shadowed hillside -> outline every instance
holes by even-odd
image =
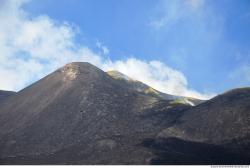
[[[7,164],[218,164],[249,163],[249,109],[250,89],[240,89],[231,91],[195,106],[170,99],[165,99],[137,89],[150,86],[137,82],[124,82],[124,75],[121,79],[112,77],[89,63],[76,62],[68,64],[42,79],[5,100],[0,107],[0,164]]]
[[[11,96],[15,94],[15,92],[10,91],[6,91],[0,90],[0,103]]]
[[[91,164],[147,164],[150,162],[147,158],[151,158],[151,151],[138,145],[146,138],[154,138],[159,131],[167,125],[172,124],[181,113],[191,106],[183,105],[169,105],[169,101],[158,99],[124,87],[120,82],[112,78],[104,72],[97,68],[87,63],[71,63],[60,69],[21,91],[4,103],[0,108],[0,141],[2,164],[10,159],[17,163],[22,160],[28,159],[27,163],[36,163],[35,160],[28,158],[38,157],[55,158],[52,163],[66,164],[73,163],[67,159],[70,155],[82,159],[74,160],[74,163]],[[50,160],[44,159],[40,162],[47,164]],[[80,151],[76,153],[75,150]]]
[[[162,137],[166,133],[167,136],[173,136],[178,137],[189,140],[196,141],[205,141],[211,143],[221,144],[226,143],[234,139],[239,139],[250,136],[250,98],[250,88],[242,88],[240,89],[235,89],[218,96],[210,100],[191,109],[186,111],[184,115],[179,119],[175,126],[169,128],[162,132]]]

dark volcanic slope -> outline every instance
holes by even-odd
[[[15,94],[15,92],[10,91],[6,91],[0,90],[0,103],[4,100],[10,96]]]
[[[0,164],[250,164],[250,111],[250,88],[233,90],[194,107],[180,103],[157,98],[132,89],[122,82],[111,77],[108,74],[88,63],[70,63],[25,89],[10,97],[1,103],[0,110]]]
[[[185,114],[179,119],[179,123],[174,126],[169,128],[162,132],[162,135],[178,137],[184,139],[193,141],[213,143],[218,144],[222,144],[238,139],[245,139],[246,137],[250,137],[250,88],[244,88],[232,90],[224,94],[218,96],[185,112]]]
[[[104,72],[88,63],[71,63],[62,68],[27,88],[21,91],[3,103],[0,109],[0,156],[2,164],[12,163],[43,164],[53,163],[66,164],[149,164],[151,159],[155,154],[147,148],[140,145],[145,138],[154,138],[160,130],[172,124],[182,113],[186,109],[190,107],[186,105],[169,105],[167,101],[161,100],[133,91],[122,86],[120,82],[112,78]]]
[[[153,164],[250,164],[250,88],[242,88],[233,90],[218,96],[204,103],[194,107],[184,112],[182,116],[178,119],[174,125],[165,129],[158,134],[158,138],[146,141],[143,143],[154,151],[159,156],[151,160]]]

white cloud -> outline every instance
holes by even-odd
[[[1,89],[10,90],[18,90],[34,80],[39,78],[68,62],[82,60],[88,61],[96,65],[101,65],[101,58],[88,48],[84,46],[82,47],[77,46],[74,40],[77,33],[77,29],[67,23],[58,23],[45,15],[44,16],[32,17],[21,8],[21,5],[28,1],[7,0],[5,1],[1,1],[0,20],[0,75],[1,80],[0,87]]]
[[[202,99],[208,99],[214,96],[214,94],[202,94],[196,91],[189,89],[188,88],[188,84],[187,80],[184,75],[180,72],[176,70],[171,68],[165,64],[161,62],[157,61],[152,61],[148,62],[136,59],[137,58],[128,58],[127,60],[123,60],[112,62],[104,66],[105,71],[106,70],[112,70],[114,69],[132,78],[145,83],[160,91],[171,94],[175,95],[179,95],[191,97],[194,97]]]
[[[146,83],[161,91],[172,94],[195,97],[205,99],[210,97],[210,95],[202,94],[188,88],[188,83],[186,78],[181,72],[177,71],[158,61],[152,61],[148,62],[132,58],[125,60],[112,61],[104,58],[87,47],[78,45],[75,41],[75,37],[79,29],[67,23],[59,23],[56,21],[45,15],[34,17],[22,9],[22,5],[28,1],[24,0],[2,0],[0,3],[0,77],[0,89],[7,90],[19,90],[36,80],[37,80],[58,68],[69,62],[76,61],[87,61],[105,70],[115,69],[131,77]],[[109,54],[109,49],[99,42],[96,45],[101,49],[104,55]]]
[[[105,46],[99,41],[97,41],[96,44],[97,47],[103,51],[101,52],[105,55],[109,54],[109,49]]]
[[[204,4],[204,0],[161,0],[157,9],[160,14],[160,18],[159,16],[155,18],[150,21],[149,25],[156,29],[159,29],[166,26],[166,27],[170,27],[175,24],[180,20],[183,18],[196,15],[200,15],[202,12],[202,11]]]

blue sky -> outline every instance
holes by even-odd
[[[232,88],[246,86],[250,86],[250,1],[246,0],[221,0],[217,1],[213,0],[150,0],[126,0],[122,1],[110,0],[101,1],[99,0],[32,0],[34,1],[25,2],[18,7],[28,13],[29,17],[25,16],[26,21],[45,15],[49,19],[57,26],[61,26],[66,22],[75,34],[73,41],[73,46],[86,46],[90,50],[97,55],[101,55],[101,59],[115,61],[123,60],[124,61],[131,57],[144,62],[148,63],[153,60],[155,60],[181,73],[187,81],[187,88],[202,93],[220,93]],[[25,85],[36,80],[36,77],[31,77],[22,84]],[[105,53],[100,52],[103,48],[107,49]],[[44,71],[41,76],[45,75],[48,71]]]

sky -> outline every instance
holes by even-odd
[[[90,62],[105,71],[112,70],[117,70],[133,78],[148,84],[158,90],[166,93],[203,99],[208,99],[216,95],[237,87],[245,87],[250,85],[250,0],[244,0],[149,0],[125,0],[121,1],[111,0],[24,0],[0,0],[0,89],[18,91],[22,89],[69,62],[76,61]]]

